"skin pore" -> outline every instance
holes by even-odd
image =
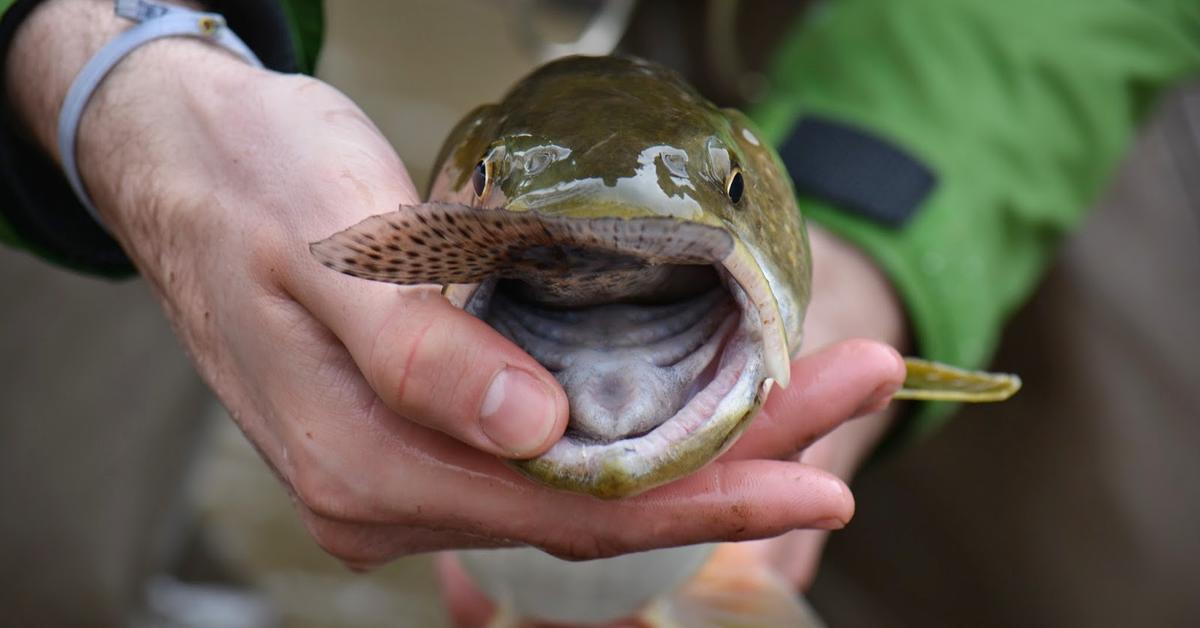
[[[535,486],[508,469],[496,456],[533,456],[547,449],[566,428],[567,400],[552,376],[515,345],[427,288],[402,289],[335,275],[310,259],[306,244],[360,220],[420,200],[401,160],[357,106],[324,82],[251,68],[229,53],[200,41],[175,38],[149,43],[128,56],[101,85],[83,115],[77,155],[85,185],[110,229],[152,287],[199,372],[294,498],[298,514],[318,544],[348,565],[365,569],[408,554],[446,549],[529,544],[566,558],[590,558],[700,541],[764,539],[800,529],[842,527],[854,514],[846,482],[889,424],[884,412],[847,423],[851,417],[879,410],[904,378],[903,364],[890,345],[904,346],[904,317],[898,301],[879,271],[855,249],[814,228],[815,292],[806,325],[806,355],[793,363],[793,385],[776,393],[740,443],[724,457],[688,478],[628,500],[605,502]],[[12,107],[37,144],[54,156],[58,109],[75,74],[104,43],[129,26],[106,0],[47,0],[20,27],[6,63],[7,92]],[[824,533],[794,532],[765,543],[786,545],[786,553],[764,548],[764,554],[800,586],[812,579]],[[480,414],[493,381],[509,383],[488,413]]]

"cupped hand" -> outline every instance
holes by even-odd
[[[893,347],[906,345],[906,319],[900,302],[883,273],[860,251],[817,226],[809,226],[814,262],[813,301],[805,321],[805,347],[801,357],[792,362],[792,383],[787,389],[774,389],[759,415],[732,449],[698,475],[731,462],[770,459],[788,461],[798,469],[823,469],[848,482],[889,426],[895,412],[888,402],[904,380],[904,363]],[[753,571],[743,575],[748,587],[762,572],[771,571],[802,592],[814,579],[830,529],[842,527],[831,521],[825,525],[799,526],[774,537],[746,543],[748,562],[738,567]],[[444,600],[455,626],[470,628],[489,625],[497,606],[477,588],[452,554],[440,555],[436,564]],[[611,628],[642,625],[628,620],[615,622]],[[731,580],[738,580],[739,574],[727,574]],[[857,335],[871,338],[845,339]]]
[[[688,478],[634,498],[612,502],[545,489],[515,474],[499,457],[536,456],[563,434],[567,415],[566,397],[551,375],[513,344],[476,319],[454,308],[431,287],[404,288],[349,278],[325,269],[309,256],[308,244],[374,214],[418,200],[403,165],[380,133],[353,103],[321,81],[253,70],[200,44],[175,40],[145,47],[156,55],[131,57],[125,71],[110,78],[85,117],[80,137],[80,161],[85,181],[109,226],[158,293],[167,314],[201,373],[293,496],[299,515],[319,545],[350,566],[367,568],[406,554],[442,549],[528,544],[566,558],[583,559],[696,542],[763,538],[801,527],[840,528],[853,512],[853,500],[841,479],[819,469],[786,460],[795,447],[835,426],[898,381],[898,359],[887,347],[863,342],[841,345],[797,363],[791,389],[773,398],[803,397],[804,417],[771,426],[771,438],[748,440],[729,455]]]

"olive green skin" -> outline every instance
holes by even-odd
[[[500,103],[480,106],[468,114],[450,133],[435,162],[429,200],[477,203],[470,178],[474,166],[496,147],[510,156],[535,147],[557,146],[572,150],[569,160],[556,162],[535,176],[528,176],[504,162],[498,170],[492,196],[484,199],[483,206],[536,211],[552,215],[634,217],[664,215],[727,228],[778,268],[780,279],[796,292],[795,298],[807,302],[811,274],[808,241],[792,185],[775,151],[764,143],[754,144],[743,134],[744,129],[757,139],[761,134],[739,110],[715,108],[672,70],[640,60],[620,57],[571,57],[547,64],[519,82]],[[657,181],[633,180],[641,152],[658,146],[687,156],[687,178],[694,187],[682,187],[661,159],[656,160]],[[728,165],[713,163],[726,160],[740,167],[745,177],[745,195],[735,206],[725,194]],[[619,190],[601,202],[585,190],[571,194],[572,183],[597,177]],[[641,200],[658,196],[675,197],[668,206],[649,204]],[[553,188],[563,193],[546,195]]]
[[[727,229],[737,243],[734,254],[763,274],[775,302],[774,313],[783,325],[789,357],[799,349],[803,316],[810,296],[811,266],[807,236],[791,183],[776,153],[742,112],[715,107],[669,69],[637,59],[617,57],[571,57],[544,65],[516,84],[498,104],[483,105],[470,112],[451,132],[436,161],[428,200],[563,216],[631,218],[665,216]],[[555,476],[554,469],[535,460],[518,463],[524,471],[551,485],[611,497],[644,490],[646,484],[671,479],[704,465],[730,444],[756,411],[766,391],[758,391],[746,400],[745,416],[715,442],[680,444],[680,459],[669,468],[656,470],[652,478],[625,478],[618,471],[580,486],[577,481]],[[492,173],[483,198],[477,196],[471,173],[483,159]],[[734,167],[742,172],[745,192],[735,204],[727,193],[727,182]]]

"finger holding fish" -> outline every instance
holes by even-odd
[[[370,423],[327,432],[315,445],[288,443],[291,460],[304,471],[292,480],[296,497],[314,534],[323,547],[341,558],[363,563],[384,561],[414,551],[428,551],[438,546],[411,547],[387,542],[403,527],[420,527],[453,535],[467,534],[504,545],[516,541],[573,560],[600,558],[661,547],[721,540],[742,540],[767,537],[798,527],[841,527],[853,512],[853,500],[842,481],[827,473],[798,463],[755,460],[719,461],[682,480],[628,499],[610,502],[548,488],[525,480],[495,457],[379,409]],[[332,458],[351,450],[358,454],[353,465],[330,466],[315,457]]]
[[[894,349],[880,342],[863,339],[852,339],[833,344],[810,356],[794,360],[792,366],[796,383],[788,387],[773,390],[759,415],[738,441],[721,459],[740,459],[759,458],[782,459],[791,458],[824,435],[850,419],[875,411],[888,402],[904,381],[905,373],[902,359]]]
[[[778,158],[743,115],[714,107],[670,71],[639,60],[577,57],[548,64],[519,83],[500,103],[477,108],[451,133],[436,163],[430,201],[366,220],[310,247],[321,263],[352,276],[399,284],[437,283],[451,300],[524,351],[561,384],[567,396],[570,417],[560,439],[535,457],[503,462],[404,421],[386,423],[409,431],[392,446],[418,448],[406,468],[379,468],[355,489],[375,502],[356,519],[403,525],[419,520],[438,529],[525,543],[562,558],[587,559],[708,541],[763,538],[798,528],[841,528],[853,513],[853,500],[843,481],[827,471],[784,460],[850,417],[885,405],[905,377],[896,352],[870,341],[847,342],[790,364],[799,349],[813,275],[809,243],[793,190]],[[934,368],[918,383],[927,398],[972,388]],[[522,612],[541,617],[554,596],[533,596]],[[500,570],[480,580],[487,586],[520,586]],[[475,498],[465,507],[444,497],[474,488]],[[765,401],[769,408],[759,427],[748,427]],[[604,613],[630,613],[637,608],[624,605]],[[655,590],[631,592],[645,602]],[[621,582],[616,570],[606,582]]]
[[[429,286],[404,288],[350,280],[343,282],[316,281],[309,275],[285,279],[284,288],[339,339],[380,401],[395,413],[445,433],[477,449],[510,458],[528,457],[544,451],[562,434],[567,422],[567,401],[560,386],[541,364],[485,323],[450,304]]]

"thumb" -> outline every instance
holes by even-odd
[[[480,320],[453,306],[432,287],[401,287],[337,275],[314,262],[310,280],[302,280],[293,294],[343,342],[364,377],[383,403],[401,416],[445,433],[480,450],[506,457],[523,458],[540,454],[561,437],[567,423],[568,401],[556,379],[528,354]]]

